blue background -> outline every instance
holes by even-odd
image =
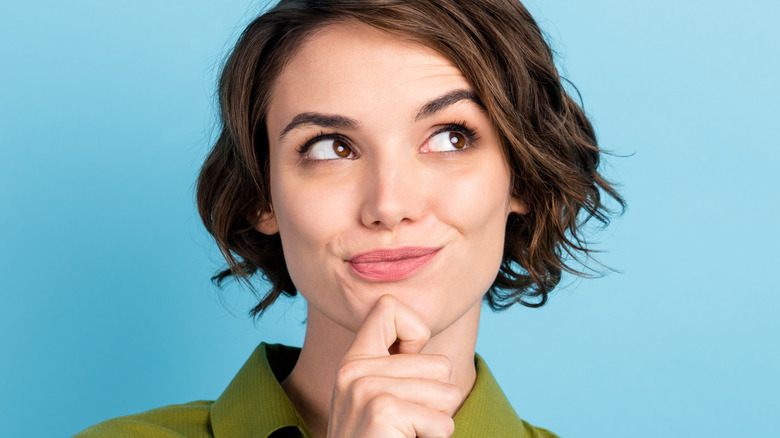
[[[4,437],[68,436],[98,421],[163,405],[217,397],[259,340],[300,344],[304,317],[302,301],[282,301],[257,324],[244,317],[251,301],[246,292],[231,286],[220,298],[208,278],[223,263],[195,214],[192,186],[214,134],[214,83],[223,55],[260,6],[243,1],[149,1],[124,2],[31,0],[4,4],[0,23],[0,239],[0,421]],[[780,112],[780,4],[773,0],[628,2],[621,0],[538,2],[527,3],[552,40],[562,71],[577,84],[604,147],[628,158],[610,157],[604,172],[621,183],[630,210],[605,231],[593,235],[603,253],[598,260],[621,271],[591,280],[568,279],[547,307],[485,314],[479,346],[521,417],[568,437],[769,436],[776,430],[779,382],[777,255],[779,214],[776,176],[780,165],[777,135]]]

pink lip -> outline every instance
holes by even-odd
[[[358,254],[349,260],[350,268],[360,277],[372,281],[396,281],[409,277],[426,266],[438,253],[441,248],[418,247],[404,247],[396,249],[379,249]]]

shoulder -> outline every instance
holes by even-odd
[[[210,422],[210,408],[213,402],[209,401],[197,401],[191,403],[167,406],[136,414],[112,419],[91,427],[74,436],[74,438],[91,438],[104,437],[133,438],[137,437],[160,438],[172,438],[176,437],[199,438],[213,437]]]

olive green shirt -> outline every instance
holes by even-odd
[[[259,345],[217,401],[198,401],[185,404],[168,406],[133,415],[113,419],[96,425],[78,434],[75,438],[116,437],[143,437],[166,438],[180,437],[197,438],[269,438],[300,437],[311,438],[311,434],[279,383],[289,374],[297,360],[300,350],[282,345],[271,345],[263,343]],[[475,385],[461,408],[454,417],[455,425],[454,437],[505,437],[554,438],[555,435],[546,430],[529,425],[518,417],[482,359],[477,355],[475,359],[477,374]]]

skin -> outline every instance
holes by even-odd
[[[269,135],[272,212],[260,213],[256,229],[267,234],[280,233],[288,270],[308,306],[307,328],[301,357],[283,386],[315,436],[449,437],[453,430],[452,417],[474,385],[476,374],[473,360],[482,297],[493,281],[500,266],[506,220],[510,212],[526,213],[524,203],[510,196],[510,173],[500,147],[498,136],[481,106],[468,98],[456,99],[433,112],[420,110],[441,96],[472,91],[470,84],[449,61],[429,49],[355,22],[328,26],[308,40],[275,81],[266,121]],[[410,246],[437,248],[439,252],[422,269],[405,278],[392,281],[374,281],[358,277],[348,261],[358,253],[378,249],[393,249]],[[315,113],[351,119],[352,125],[335,126],[321,121],[290,126],[298,115]],[[326,137],[301,154],[300,147],[321,134],[338,135],[339,144]],[[464,143],[466,133],[446,131],[452,124],[464,124],[477,134]],[[452,147],[453,138],[462,148]]]

